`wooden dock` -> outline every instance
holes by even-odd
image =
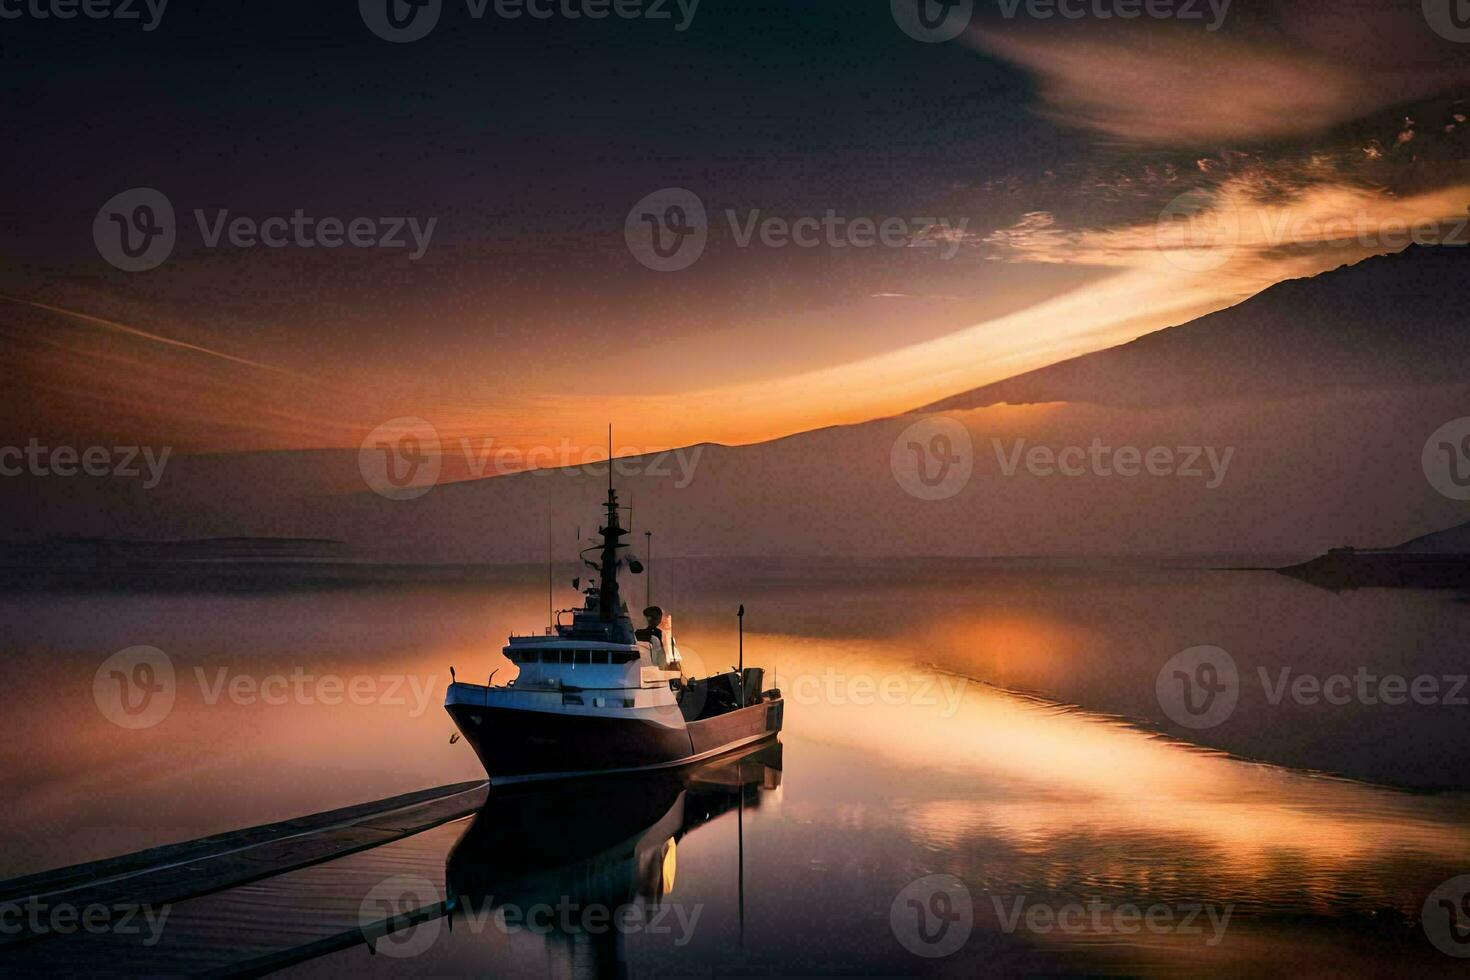
[[[473,814],[484,804],[489,790],[484,780],[450,785],[0,882],[0,907],[14,909],[0,938],[0,973],[233,973],[275,958],[293,947],[325,938],[315,927],[304,932],[289,925],[265,929],[257,909],[227,911],[234,893],[265,893],[270,879],[310,879],[305,869],[336,864],[368,850],[390,846]],[[151,944],[113,928],[120,916],[140,907],[171,910],[171,917]],[[221,944],[209,936],[226,920],[256,937],[243,943]],[[49,923],[56,909],[70,909],[68,920],[92,909],[87,928],[57,929]],[[372,863],[364,856],[350,864],[359,876]],[[41,928],[27,910],[38,908]],[[442,841],[428,849],[442,856]],[[343,911],[356,918],[356,904]]]

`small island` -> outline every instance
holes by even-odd
[[[1453,527],[1416,538],[1393,547],[1373,549],[1341,547],[1331,549],[1325,554],[1306,562],[1277,569],[1281,573],[1333,591],[1368,587],[1441,589],[1470,587],[1470,521]]]

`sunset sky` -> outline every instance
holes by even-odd
[[[687,31],[654,21],[475,21],[453,2],[430,37],[391,45],[371,35],[352,4],[255,3],[201,17],[180,4],[151,33],[107,22],[5,21],[3,123],[22,148],[0,160],[6,188],[0,318],[7,382],[5,440],[81,438],[169,444],[183,451],[356,447],[378,423],[406,414],[427,418],[447,440],[463,435],[509,445],[599,444],[611,420],[624,447],[658,448],[709,440],[736,444],[891,414],[1222,308],[1274,283],[1403,247],[1409,234],[1467,242],[1470,50],[1431,31],[1418,3],[1234,3],[1219,31],[1197,21],[1009,21],[989,6],[956,41],[924,44],[899,31],[885,3],[705,0]],[[422,259],[399,250],[208,247],[193,210],[213,215],[410,216],[437,224]],[[93,220],[104,201],[134,186],[162,190],[178,214],[178,245],[159,268],[130,274],[106,264],[92,241]],[[948,228],[891,248],[739,246],[725,212],[738,216],[941,219]],[[669,186],[692,190],[710,214],[709,246],[689,269],[657,273],[634,260],[622,231],[635,201]]]

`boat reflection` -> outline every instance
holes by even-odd
[[[531,786],[495,791],[447,855],[446,892],[451,930],[455,917],[469,921],[477,933],[489,922],[501,933],[527,932],[543,937],[548,953],[571,975],[627,975],[626,939],[630,933],[677,929],[665,906],[676,882],[678,845],[686,835],[725,816],[734,816],[743,829],[744,811],[760,807],[763,795],[781,786],[782,745],[775,741],[679,771],[588,780],[546,788]]]

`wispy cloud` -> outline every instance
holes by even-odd
[[[1178,29],[1118,29],[1091,22],[1068,30],[976,30],[967,36],[971,44],[1029,70],[1037,76],[1044,116],[1125,143],[1173,146],[1206,146],[1220,142],[1303,136],[1402,102],[1419,99],[1470,80],[1470,66],[1465,57],[1383,63],[1382,58],[1348,57],[1280,31],[1246,30],[1211,33]],[[1392,26],[1430,36],[1417,12],[1404,11]],[[1358,14],[1347,5],[1333,5],[1340,8],[1336,21],[1312,27],[1313,34],[1330,32]],[[1369,39],[1366,45],[1391,43],[1391,38]]]

